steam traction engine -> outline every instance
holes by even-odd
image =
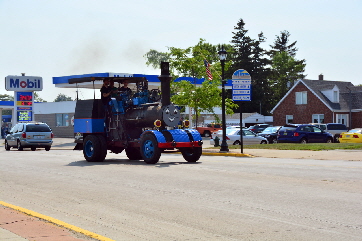
[[[154,164],[158,162],[163,151],[179,149],[185,160],[189,162],[194,162],[198,161],[202,153],[202,138],[198,131],[191,129],[177,129],[180,119],[180,111],[177,107],[170,103],[170,85],[171,77],[169,71],[169,66],[167,62],[161,62],[161,75],[158,77],[161,82],[161,93],[158,89],[148,90],[148,82],[146,78],[142,77],[106,77],[115,82],[121,84],[125,81],[136,84],[137,89],[136,93],[124,92],[119,92],[117,96],[111,100],[107,108],[104,107],[100,99],[84,100],[78,100],[76,106],[74,120],[75,143],[77,143],[75,150],[82,150],[86,160],[90,162],[103,162],[107,154],[107,150],[117,154],[125,150],[127,157],[131,160],[143,160],[149,164]],[[95,81],[95,77],[69,79],[69,84]],[[188,127],[188,121],[185,121],[183,126]],[[98,81],[105,77],[96,77]]]

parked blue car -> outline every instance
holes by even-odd
[[[326,132],[317,127],[313,125],[306,124],[303,124],[299,125],[284,125],[284,126],[280,128],[278,135],[277,142],[280,143],[300,143],[304,144],[309,143],[332,143],[333,141],[333,135],[328,132]]]

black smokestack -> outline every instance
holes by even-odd
[[[170,82],[172,78],[172,77],[170,74],[169,66],[169,62],[161,62],[161,74],[158,78],[160,79],[161,83],[161,95],[162,99],[161,102],[162,106],[166,106],[171,104],[170,97]]]

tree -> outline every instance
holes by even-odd
[[[55,102],[70,101],[72,101],[72,98],[68,96],[67,96],[64,94],[59,93],[55,100],[53,101]]]
[[[271,105],[276,105],[284,96],[288,92],[289,88],[296,80],[301,79],[305,77],[304,73],[306,64],[304,59],[300,60],[295,59],[297,51],[296,45],[297,41],[295,41],[289,45],[289,41],[290,33],[285,30],[280,32],[280,36],[276,36],[276,38],[273,45],[269,46],[273,49],[269,51],[269,55],[271,59],[271,64],[272,68],[269,83],[271,87],[273,95],[271,96],[273,97],[270,101]]]
[[[297,42],[298,41],[295,41],[292,43],[288,45],[290,34],[287,30],[285,30],[280,32],[280,36],[276,35],[276,38],[273,45],[271,45],[269,46],[273,49],[269,51],[269,56],[270,54],[272,58],[276,53],[281,52],[287,52],[289,56],[295,57],[298,49],[295,46]]]
[[[240,102],[242,112],[259,112],[260,105],[267,106],[268,104],[268,93],[270,92],[268,86],[268,76],[270,72],[267,66],[270,62],[267,57],[266,52],[260,45],[266,41],[266,39],[261,31],[257,40],[251,38],[247,36],[248,30],[245,29],[245,23],[241,18],[234,28],[237,31],[233,32],[232,42],[234,51],[231,56],[232,61],[232,65],[227,74],[230,76],[238,69],[244,69],[250,74],[252,82],[252,100],[246,103]],[[270,107],[266,107],[265,110]]]
[[[6,94],[0,94],[0,101],[13,101],[14,100],[14,96],[13,96]]]
[[[37,92],[34,92],[34,101],[37,102],[47,102],[47,101],[41,98]]]
[[[169,47],[169,52],[167,53],[158,52],[154,50],[149,51],[145,56],[147,59],[147,64],[159,68],[161,58],[167,56],[168,60],[170,63],[170,71],[175,79],[181,76],[184,77],[192,77],[194,80],[202,78],[206,78],[200,87],[196,87],[195,82],[193,83],[184,80],[171,83],[171,90],[173,94],[171,98],[172,102],[178,105],[186,105],[194,109],[196,114],[196,124],[198,116],[201,112],[206,111],[214,114],[217,121],[219,120],[218,116],[214,113],[213,107],[221,107],[221,91],[219,88],[221,81],[220,75],[221,71],[221,67],[217,53],[220,46],[206,43],[204,39],[200,39],[197,45],[184,49],[173,47]],[[207,78],[204,60],[211,64],[211,71],[213,76],[212,80],[206,80]],[[230,99],[226,99],[226,112],[231,115],[235,106]],[[226,69],[230,64],[226,63]]]
[[[273,106],[277,104],[284,96],[292,85],[297,79],[300,79],[306,77],[303,74],[305,68],[305,64],[297,61],[294,57],[290,56],[288,52],[283,51],[277,53],[273,56],[272,63],[272,72],[270,80],[270,85],[273,93],[273,97],[271,101]]]

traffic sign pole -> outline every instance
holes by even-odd
[[[232,97],[233,101],[251,101],[251,77],[249,73],[245,70],[244,69],[240,69],[236,71],[235,71],[233,75],[232,76]],[[243,134],[242,113],[242,105],[240,102],[240,137],[241,153],[243,153]]]

